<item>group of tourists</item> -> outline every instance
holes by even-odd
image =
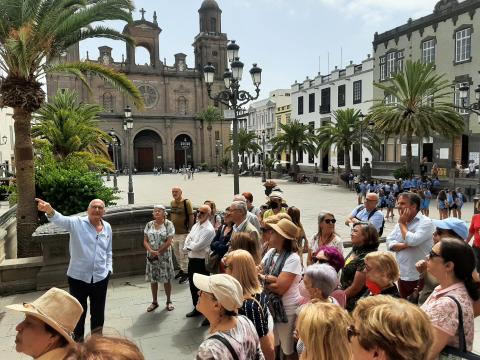
[[[274,181],[265,182],[266,204],[255,205],[251,192],[235,195],[224,211],[217,211],[215,202],[208,199],[196,209],[179,187],[173,187],[171,204],[152,206],[152,220],[145,225],[143,242],[146,252],[146,280],[150,283],[152,301],[145,311],[152,312],[159,307],[158,283],[164,284],[166,310],[175,311],[171,282],[176,280],[190,287],[193,310],[184,315],[188,318],[203,316],[202,325],[210,327],[207,336],[198,349],[196,359],[286,359],[345,360],[349,359],[432,360],[456,351],[467,352],[473,348],[474,317],[480,314],[478,263],[480,259],[480,215],[475,215],[468,229],[464,221],[453,217],[432,221],[422,209],[422,196],[412,191],[399,192],[396,197],[397,221],[393,230],[386,237],[386,251],[379,250],[380,236],[384,231],[385,218],[378,206],[380,195],[375,190],[366,192],[364,199],[343,222],[351,228],[350,239],[341,238],[336,230],[337,220],[334,213],[326,211],[319,212],[317,234],[308,239],[302,226],[300,209],[287,203],[284,194]],[[105,205],[101,200],[91,200],[86,217],[65,216],[54,210],[48,202],[38,199],[38,210],[45,212],[49,221],[70,232],[70,262],[68,270],[69,293],[54,287],[30,304],[10,305],[10,309],[24,312],[27,318],[17,326],[16,350],[38,359],[144,359],[140,351],[130,340],[102,336],[106,294],[112,267],[112,229],[104,219]],[[84,342],[84,324],[89,298],[92,335]],[[473,249],[468,245],[474,236]]]

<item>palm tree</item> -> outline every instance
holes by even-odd
[[[244,171],[246,166],[245,155],[247,156],[261,152],[262,148],[257,142],[257,135],[253,132],[248,132],[246,129],[242,128],[238,132],[238,151],[241,156],[242,168]],[[226,151],[230,151],[232,149],[232,145],[229,145],[226,149]]]
[[[0,86],[0,105],[13,108],[15,139],[16,182],[18,193],[17,224],[17,233],[18,255],[22,257],[36,253],[39,247],[34,248],[30,238],[37,225],[37,211],[35,202],[34,163],[31,133],[31,125],[32,113],[38,110],[45,100],[45,94],[40,81],[50,72],[65,72],[76,76],[88,87],[86,74],[99,76],[116,88],[131,97],[137,108],[143,108],[143,101],[140,92],[126,76],[104,66],[88,62],[60,63],[56,60],[70,47],[85,39],[97,37],[104,37],[133,43],[132,39],[116,31],[97,23],[108,20],[132,21],[130,12],[133,8],[132,0],[0,0],[0,68],[5,74]]]
[[[265,159],[265,165],[267,172],[267,176],[270,180],[272,177],[271,173],[272,171],[272,170],[278,162],[275,158],[271,157]]]
[[[109,160],[110,158],[107,145],[111,140],[110,136],[105,132],[98,128],[98,115],[103,109],[98,105],[79,103],[77,95],[75,91],[67,90],[64,92],[58,91],[50,103],[45,103],[35,115],[35,124],[32,128],[32,136],[38,138],[46,140],[49,144],[55,157],[61,161],[71,154],[82,152],[89,152]]]
[[[349,173],[351,170],[350,155],[351,149],[353,145],[365,146],[370,152],[374,152],[380,141],[373,131],[368,128],[366,121],[359,116],[361,111],[350,108],[337,110],[332,113],[336,121],[335,123],[329,123],[317,129],[318,137],[317,136],[318,150],[327,151],[332,147],[343,150],[344,154],[344,158],[345,172]]]
[[[213,161],[212,140],[211,134],[212,130],[212,127],[213,123],[224,120],[221,112],[217,107],[209,105],[206,109],[198,114],[198,117],[202,120],[207,124],[207,129],[209,132],[210,155],[210,161]]]
[[[299,121],[295,119],[285,124],[280,124],[281,132],[269,141],[273,144],[272,153],[285,151],[291,153],[293,173],[293,179],[296,180],[298,171],[297,166],[297,155],[299,151],[306,151],[314,153],[316,152],[316,137],[312,131],[311,127],[305,124],[300,123]]]
[[[385,96],[394,100],[387,103],[384,99],[377,99],[368,117],[370,121],[374,121],[374,127],[377,132],[389,136],[395,134],[400,134],[406,138],[406,165],[408,173],[412,173],[412,140],[414,136],[421,138],[430,136],[434,132],[446,137],[451,137],[463,133],[464,122],[460,114],[456,112],[454,107],[450,100],[452,95],[451,84],[443,75],[436,74],[433,64],[424,64],[419,61],[407,60],[404,71],[394,75],[387,84],[374,83],[375,86],[384,91]]]

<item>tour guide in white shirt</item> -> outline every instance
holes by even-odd
[[[421,199],[418,195],[414,193],[404,192],[399,195],[397,202],[400,216],[397,224],[386,240],[387,248],[395,252],[400,271],[400,278],[398,282],[400,295],[404,298],[408,297],[415,289],[418,285],[419,279],[419,274],[415,266],[416,262],[424,259],[429,253],[433,245],[433,239],[434,225],[430,218],[423,215],[419,212]]]
[[[185,241],[183,250],[188,253],[189,262],[188,263],[188,277],[192,300],[194,309],[185,316],[190,317],[194,317],[202,314],[196,310],[196,305],[198,301],[198,293],[199,289],[195,287],[193,280],[193,274],[198,273],[206,275],[210,273],[206,270],[205,263],[205,259],[210,249],[210,244],[215,236],[215,231],[213,226],[209,220],[211,211],[210,207],[207,205],[202,205],[198,210],[198,221],[193,226]]]
[[[74,331],[74,337],[76,341],[82,341],[84,337],[84,326],[87,308],[87,298],[90,298],[91,332],[101,332],[104,322],[104,314],[107,288],[110,275],[112,271],[112,232],[110,224],[102,219],[105,213],[105,205],[102,200],[96,199],[91,201],[87,210],[87,216],[65,216],[54,210],[50,204],[40,199],[35,199],[38,203],[38,210],[46,213],[49,221],[66,230],[70,233],[69,249],[70,253],[70,260],[67,274],[70,294],[76,298],[82,306],[84,311]]]

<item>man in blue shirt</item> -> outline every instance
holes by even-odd
[[[357,206],[346,220],[345,224],[349,226],[359,222],[369,222],[373,224],[379,233],[380,233],[384,225],[384,216],[381,211],[377,210],[377,206],[379,199],[378,193],[369,192],[365,198],[364,204]]]
[[[87,307],[87,298],[90,298],[91,332],[101,332],[103,327],[106,296],[109,278],[112,271],[112,232],[110,224],[102,219],[105,213],[105,203],[99,199],[91,200],[87,210],[87,216],[65,216],[54,210],[49,203],[37,198],[38,210],[45,212],[49,221],[71,233],[69,246],[70,254],[70,260],[67,274],[70,294],[76,298],[82,306],[84,311],[74,331],[74,339],[81,342],[84,337],[84,329]]]

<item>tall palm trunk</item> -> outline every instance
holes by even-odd
[[[350,173],[351,169],[350,154],[350,146],[345,146],[344,149],[344,157],[345,171],[346,173]],[[361,164],[360,165],[361,167]]]
[[[293,148],[292,151],[292,168],[293,180],[296,181],[297,181],[297,160],[298,150],[297,148]]]
[[[14,151],[15,155],[16,180],[17,192],[18,196],[17,203],[17,239],[18,257],[26,257],[40,255],[40,244],[35,244],[31,241],[31,237],[37,226],[37,210],[35,200],[35,183],[34,178],[35,174],[31,133],[31,113],[19,107],[15,107],[13,116],[15,133],[15,147]]]
[[[209,165],[212,166],[213,160],[212,143],[212,126],[210,125],[206,127],[209,133],[209,137],[210,151],[210,158]]]
[[[412,135],[410,134],[408,134],[406,140],[407,144],[406,145],[406,166],[408,174],[413,174],[413,168],[412,145]]]

